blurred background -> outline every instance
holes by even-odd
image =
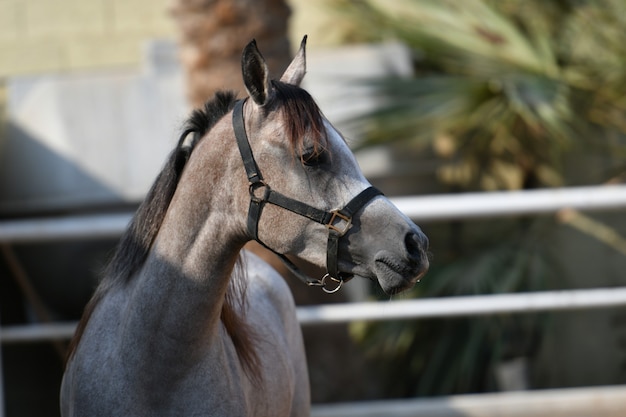
[[[623,184],[626,171],[626,3],[621,0],[321,1],[285,0],[1,0],[0,5],[0,223],[42,219],[92,219],[94,215],[126,215],[138,205],[174,144],[187,114],[221,88],[244,92],[240,74],[241,49],[254,37],[276,78],[282,73],[304,34],[308,34],[308,73],[304,83],[329,119],[345,134],[369,180],[391,197]],[[304,328],[314,404],[393,398],[425,398],[461,394],[626,384],[626,308],[588,310],[327,325]],[[626,218],[621,210],[593,212],[563,210],[550,214],[419,222],[431,241],[431,272],[410,292],[393,299],[544,291],[626,286]],[[42,235],[20,239],[0,236],[0,317],[3,328],[26,324],[76,321],[98,281],[98,274],[116,241],[115,232],[73,239],[56,239]],[[56,416],[66,339],[33,343],[2,342],[2,386],[5,416]],[[368,283],[349,283],[348,291],[329,297],[288,280],[299,305],[390,299]]]

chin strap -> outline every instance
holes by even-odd
[[[362,191],[340,210],[327,211],[318,209],[307,204],[293,199],[273,190],[264,180],[254,158],[246,133],[243,115],[243,107],[245,100],[240,100],[235,105],[233,112],[233,125],[237,143],[243,162],[249,183],[250,202],[247,221],[247,227],[250,237],[275,254],[295,276],[309,286],[318,286],[328,293],[338,292],[344,282],[352,278],[348,276],[343,276],[338,267],[338,260],[339,240],[350,229],[353,215],[374,198],[383,194],[379,190],[371,186]],[[329,234],[327,249],[327,272],[322,279],[314,279],[301,272],[295,264],[283,254],[279,253],[260,240],[258,234],[258,226],[261,214],[266,203],[275,205],[316,222],[324,225],[328,228]],[[336,287],[330,289],[326,287],[329,280],[337,283]]]

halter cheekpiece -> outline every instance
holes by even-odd
[[[293,199],[273,190],[264,180],[254,158],[246,133],[243,113],[244,99],[236,102],[233,112],[233,126],[236,139],[249,182],[250,202],[247,221],[247,229],[251,237],[263,246],[277,255],[290,271],[309,286],[320,286],[325,292],[332,293],[338,291],[344,282],[350,278],[342,276],[338,268],[338,259],[339,239],[346,234],[351,225],[352,217],[372,199],[383,194],[379,190],[371,186],[362,191],[357,195],[340,210],[324,211]],[[266,203],[273,204],[326,226],[329,234],[327,249],[327,272],[322,279],[316,279],[309,277],[303,273],[283,254],[277,252],[260,240],[258,236],[258,225],[263,208]],[[327,285],[329,280],[338,284],[333,288],[328,290]]]

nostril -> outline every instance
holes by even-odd
[[[420,236],[419,234],[413,232],[409,232],[405,237],[405,244],[409,258],[415,261],[420,261],[423,252],[428,244],[427,239],[424,235]]]

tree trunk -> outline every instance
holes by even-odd
[[[218,90],[228,89],[240,92],[244,91],[241,73],[241,53],[245,45],[252,39],[256,39],[274,78],[278,76],[290,62],[290,48],[287,32],[288,19],[291,12],[285,0],[173,0],[170,10],[179,30],[182,62],[186,76],[187,97],[194,107],[200,106]]]

